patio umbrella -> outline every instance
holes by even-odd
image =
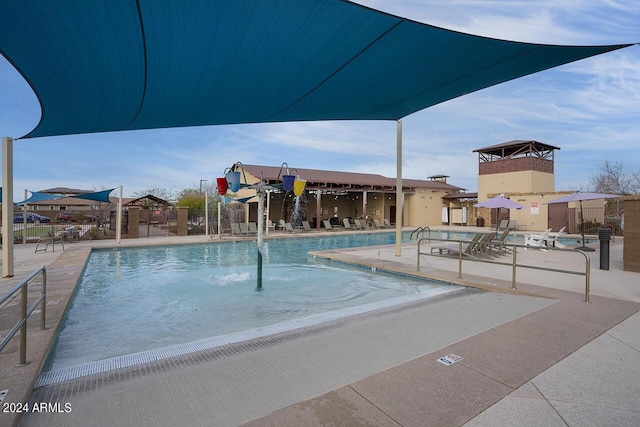
[[[575,248],[586,251],[594,251],[595,249],[588,247],[586,247],[584,229],[584,222],[582,202],[584,200],[593,200],[615,198],[619,197],[621,195],[613,194],[586,192],[576,192],[545,203],[546,204],[576,202],[576,201],[580,203],[580,214],[581,226],[582,246]]]
[[[504,196],[496,196],[492,198],[476,204],[475,203],[474,207],[492,208],[520,209],[524,209],[524,206],[512,201]]]

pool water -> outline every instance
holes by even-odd
[[[265,240],[263,254],[263,291],[256,291],[256,243],[249,241],[154,247],[99,250],[93,250],[64,320],[57,341],[44,368],[47,371],[232,333],[401,297],[439,294],[459,288],[452,285],[371,271],[366,269],[313,259],[308,255],[309,251],[394,243],[395,233],[359,233],[346,235]]]

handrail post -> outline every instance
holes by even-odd
[[[513,271],[512,272],[512,289],[516,289],[516,277],[517,263],[516,259],[517,247],[516,245],[513,245],[513,250],[512,267]]]
[[[41,313],[40,318],[41,322],[41,330],[46,330],[46,307],[47,303],[46,298],[46,268],[41,271],[41,293],[42,297],[41,306]]]
[[[27,282],[21,288],[21,308],[20,308],[22,324],[20,328],[20,338],[19,357],[19,361],[18,366],[22,366],[27,364],[26,357],[27,326]]]
[[[458,279],[462,279],[462,241],[459,241],[459,248],[458,252],[459,256],[459,264]]]
[[[420,258],[421,252],[420,254],[421,238],[417,243],[417,271],[420,272]]]
[[[585,302],[590,304],[590,259],[589,255],[581,251],[585,256],[586,260],[586,272],[585,277],[586,275],[585,294]]]

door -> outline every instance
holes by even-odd
[[[569,225],[567,220],[568,216],[568,203],[552,203],[547,205],[548,207],[548,228],[550,228],[554,231],[559,231],[561,228],[566,226],[568,228]]]

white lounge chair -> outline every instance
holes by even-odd
[[[548,242],[550,241],[549,236],[551,230],[550,228],[546,230],[541,234],[535,234],[525,235],[525,246],[533,246],[537,247],[544,246],[548,246]]]
[[[553,232],[549,233],[549,237],[547,240],[547,247],[549,244],[549,242],[551,242],[551,246],[561,248],[566,248],[566,245],[563,244],[558,241],[558,238],[562,236],[567,234],[565,230],[566,230],[566,226],[564,226],[557,232]]]

